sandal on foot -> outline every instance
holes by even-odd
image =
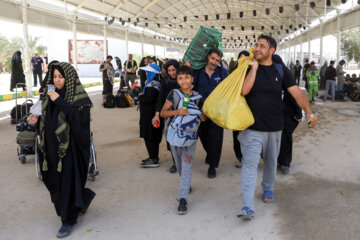
[[[240,212],[240,213],[237,214],[237,217],[241,217],[246,220],[251,220],[254,216],[254,211],[252,210],[248,207],[243,207]],[[245,211],[247,212],[242,212]]]
[[[263,202],[266,203],[273,203],[274,201],[274,196],[273,191],[269,190],[265,190],[264,193],[263,198]],[[271,198],[271,200],[267,201],[265,199],[267,198]]]

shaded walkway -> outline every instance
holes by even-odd
[[[157,169],[139,169],[140,160],[145,158],[145,148],[142,139],[138,138],[138,113],[135,108],[121,109],[100,109],[100,95],[92,95],[94,103],[92,129],[96,140],[100,174],[96,181],[87,183],[97,194],[92,205],[85,216],[81,217],[73,234],[67,239],[296,239],[356,239],[360,234],[360,210],[358,201],[360,194],[360,181],[358,170],[360,151],[358,147],[358,130],[359,118],[346,116],[336,113],[337,108],[350,108],[359,110],[360,103],[328,103],[314,106],[314,111],[319,115],[319,126],[310,130],[303,122],[295,133],[294,163],[289,176],[278,174],[275,189],[276,203],[271,205],[262,204],[259,178],[255,202],[256,216],[252,222],[245,222],[235,217],[240,208],[240,169],[234,168],[235,158],[232,148],[232,135],[230,131],[225,131],[223,154],[217,178],[209,180],[206,176],[207,168],[204,163],[204,152],[199,142],[195,159],[192,185],[193,191],[189,199],[189,214],[179,217],[175,212],[177,205],[176,197],[179,177],[168,172],[171,162],[170,156],[162,141],[160,154],[161,164]],[[54,239],[61,222],[56,215],[45,186],[36,178],[33,160],[29,160],[24,166],[20,164],[16,156],[15,129],[5,121],[0,121],[1,134],[0,139],[1,162],[0,175],[1,188],[0,209],[2,216],[0,220],[0,239]],[[258,171],[262,172],[262,163]]]

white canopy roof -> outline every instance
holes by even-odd
[[[156,39],[177,44],[186,44],[194,37],[200,26],[213,27],[223,32],[223,42],[226,48],[232,47],[249,46],[254,43],[257,36],[262,33],[273,35],[278,41],[295,37],[304,31],[320,17],[324,18],[329,12],[333,12],[343,4],[344,0],[269,0],[183,0],[47,0],[28,0],[30,13],[29,22],[39,23],[44,20],[49,27],[64,27],[65,20],[65,28],[71,29],[72,16],[77,15],[78,31],[98,33],[105,22],[111,30],[109,36],[122,38],[126,28],[130,30],[129,40],[139,41],[139,34],[143,34],[147,38],[144,42],[154,42],[154,34]],[[9,13],[5,8],[1,7],[0,16],[14,18],[13,13]],[[8,0],[4,1],[20,7],[21,0]],[[347,0],[347,4],[353,4],[358,8],[357,1]],[[35,18],[40,12],[42,16],[39,20]],[[21,20],[21,12],[17,11]],[[35,12],[32,17],[31,11]]]

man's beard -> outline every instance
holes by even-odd
[[[258,62],[262,60],[263,60],[263,55],[257,56],[255,54],[255,58]]]
[[[255,59],[259,62],[266,60],[269,56],[269,54],[267,55],[262,53],[262,54],[257,55],[260,57],[257,57],[256,53],[255,55]]]
[[[209,63],[209,68],[213,70],[216,69],[217,65],[216,65]]]

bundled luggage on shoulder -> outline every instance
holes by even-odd
[[[207,63],[207,55],[211,49],[220,47],[222,50],[222,33],[215,29],[211,28],[200,27],[200,28],[196,35],[190,44],[186,51],[184,55],[184,61],[189,60],[192,68],[196,70],[204,67]]]

